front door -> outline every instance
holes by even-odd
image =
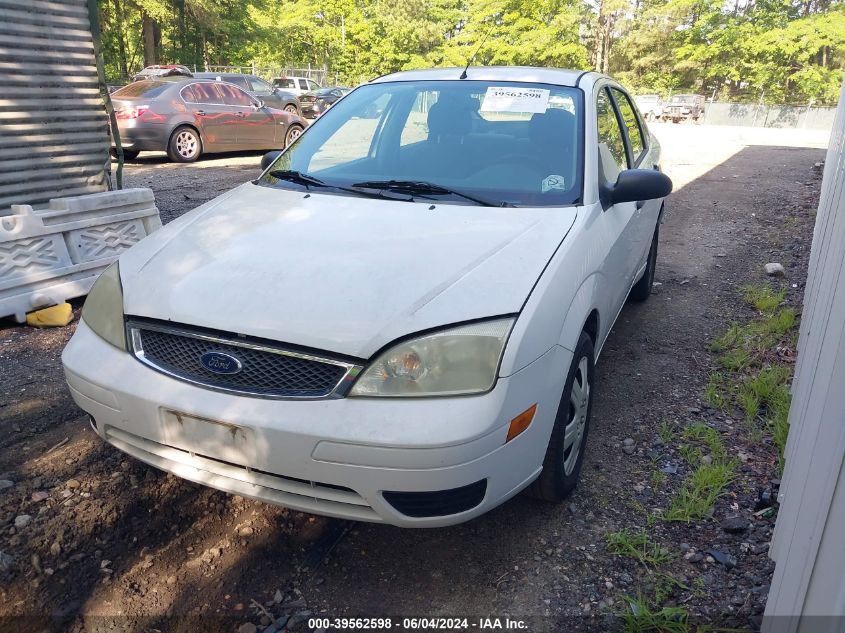
[[[213,81],[204,81],[191,84],[182,89],[181,94],[189,111],[193,114],[196,125],[202,136],[205,151],[224,151],[234,149],[236,144],[237,120],[231,108],[225,104],[222,96]]]
[[[222,82],[218,87],[222,92],[225,103],[238,119],[236,143],[239,149],[272,149],[283,146],[276,141],[277,133],[274,126],[274,119],[266,107],[258,107],[257,100],[236,86]]]
[[[638,265],[639,229],[637,220],[639,215],[636,202],[626,202],[606,206],[600,221],[604,224],[603,237],[608,240],[607,255],[602,270],[608,285],[609,313],[615,318],[625,301],[634,279]],[[602,89],[598,94],[596,102],[597,113],[599,169],[600,187],[611,186],[616,182],[619,173],[630,166],[624,135],[617,112],[606,89]]]

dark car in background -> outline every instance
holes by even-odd
[[[208,79],[227,82],[235,85],[257,98],[263,101],[266,106],[296,114],[300,114],[300,104],[296,95],[292,92],[275,87],[261,78],[250,74],[230,73],[196,72],[194,78]]]
[[[299,98],[302,116],[311,119],[317,118],[336,102],[352,90],[347,87],[338,86],[324,88],[303,94]]]
[[[132,160],[142,151],[166,151],[170,159],[177,162],[194,162],[204,152],[283,149],[297,139],[307,125],[297,114],[269,107],[237,86],[223,81],[188,78],[179,81],[158,79],[135,82],[116,91],[111,95],[125,158]]]

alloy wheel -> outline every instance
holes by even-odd
[[[176,136],[176,149],[179,155],[186,159],[194,158],[198,150],[198,140],[194,134],[187,130],[183,130]]]

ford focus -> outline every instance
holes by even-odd
[[[84,306],[80,326],[62,354],[68,386],[99,437],[132,456],[183,478],[232,493],[317,514],[412,527],[444,526],[477,517],[527,488],[539,498],[558,502],[574,491],[586,450],[594,388],[594,364],[625,300],[647,300],[652,288],[663,203],[672,183],[659,169],[660,148],[623,86],[598,73],[532,68],[470,68],[411,71],[385,76],[355,89],[324,114],[286,150],[265,155],[263,174],[178,218],[127,251],[95,283]]]

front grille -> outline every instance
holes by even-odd
[[[418,518],[446,516],[456,514],[472,509],[482,502],[486,493],[487,480],[485,479],[462,487],[445,490],[425,492],[406,492],[384,491],[383,496],[388,503],[401,513],[407,516]]]
[[[282,349],[253,345],[186,331],[155,328],[139,324],[130,326],[134,351],[139,360],[171,376],[215,389],[262,397],[295,398],[319,398],[331,395],[353,366],[349,364],[327,359],[321,359]],[[209,370],[201,362],[201,358],[211,352],[223,353],[240,361],[240,371],[233,374],[221,374]]]
[[[300,97],[300,102],[303,103],[313,103],[316,101],[316,97],[310,96],[302,96],[304,97]]]

